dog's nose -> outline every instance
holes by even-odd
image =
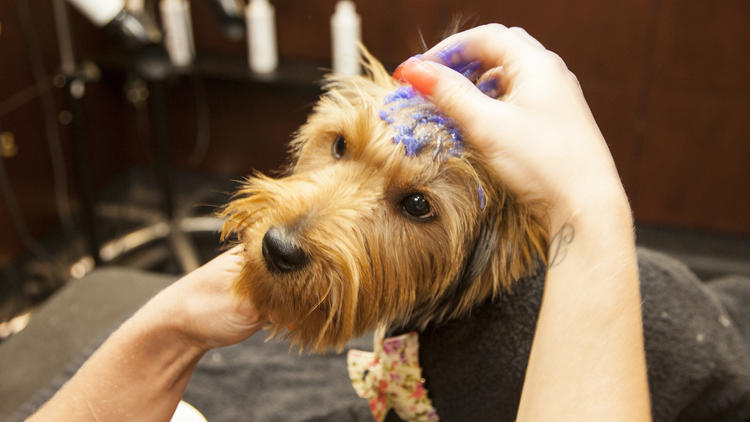
[[[263,237],[262,246],[262,252],[267,266],[269,270],[284,273],[294,271],[304,267],[308,261],[308,257],[305,253],[294,241],[294,239],[283,230],[277,227],[271,227]]]

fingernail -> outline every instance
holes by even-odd
[[[401,82],[405,82],[401,75],[402,70],[406,63],[414,59],[421,60],[421,59],[423,55],[421,54],[416,54],[405,61],[398,66],[393,73],[392,77],[397,80]]]
[[[417,91],[426,96],[431,95],[438,80],[438,74],[436,70],[418,58],[411,57],[399,66],[394,72],[393,77],[399,81],[406,82],[413,86]]]
[[[397,67],[393,73],[392,77],[398,81],[400,82],[404,82],[403,78],[402,77],[402,72],[403,68],[408,61],[408,60],[412,60],[410,59],[412,58],[408,59]]]

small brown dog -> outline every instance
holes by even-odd
[[[245,246],[246,263],[242,278],[235,286],[238,294],[252,298],[259,311],[271,317],[273,334],[284,333],[294,343],[320,351],[332,346],[339,348],[348,340],[378,326],[418,326],[466,315],[475,305],[496,296],[544,260],[548,237],[539,219],[500,185],[485,164],[462,140],[454,125],[409,87],[400,86],[369,53],[363,52],[366,76],[327,78],[326,91],[291,144],[294,158],[289,175],[278,180],[260,175],[248,179],[236,198],[223,211],[227,219],[224,235],[236,230]]]
[[[356,366],[358,359],[350,360],[349,375],[359,396],[368,398],[369,408],[347,408],[318,420],[371,420],[370,409],[378,420],[498,420],[515,420],[544,285],[548,233],[530,204],[519,203],[464,141],[456,127],[410,87],[398,85],[375,59],[364,51],[367,77],[329,77],[327,90],[291,145],[295,159],[287,176],[277,179],[261,176],[251,177],[225,210],[224,236],[236,230],[245,247],[246,264],[234,290],[242,297],[250,298],[260,312],[270,316],[273,335],[283,334],[295,344],[317,351],[343,346],[346,341],[376,327],[388,328],[389,340],[380,329],[371,366]],[[705,284],[685,267],[664,255],[641,250],[638,255],[646,352],[653,420],[750,420],[750,281],[739,277]],[[459,55],[447,50],[445,57],[459,56],[459,61],[446,63],[476,82],[478,88],[492,97],[499,95],[490,73],[476,78],[479,68],[474,62],[462,63]],[[386,346],[404,363],[421,367],[420,372],[396,372],[387,360],[378,360]],[[418,352],[400,340],[418,336]],[[407,380],[391,389],[390,380]]]

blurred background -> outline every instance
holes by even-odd
[[[195,59],[184,66],[173,66],[153,44],[162,28],[158,1],[131,1],[125,6],[142,20],[109,22],[104,29],[63,0],[7,0],[0,2],[0,317],[2,338],[25,324],[31,309],[72,279],[80,278],[96,267],[114,265],[172,274],[185,272],[219,252],[217,207],[224,203],[238,180],[256,170],[266,172],[279,168],[285,161],[287,144],[320,93],[320,79],[332,66],[331,18],[337,3],[333,0],[273,0],[279,67],[261,74],[249,70],[242,2],[214,0],[189,0]],[[708,1],[634,0],[625,2],[573,1],[438,0],[355,1],[364,44],[391,70],[404,59],[437,42],[457,16],[466,27],[491,22],[522,27],[562,57],[577,76],[613,155],[635,213],[639,243],[678,255],[704,278],[729,273],[750,273],[750,141],[747,128],[750,107],[750,2],[743,0]]]

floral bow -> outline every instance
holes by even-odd
[[[374,352],[365,352],[357,350],[349,350],[347,358],[349,376],[355,390],[360,397],[368,399],[371,411],[377,422],[383,421],[391,407],[403,421],[439,421],[438,416],[427,395],[418,358],[418,336],[415,331],[395,337],[385,338],[385,329],[381,327],[375,331]]]

